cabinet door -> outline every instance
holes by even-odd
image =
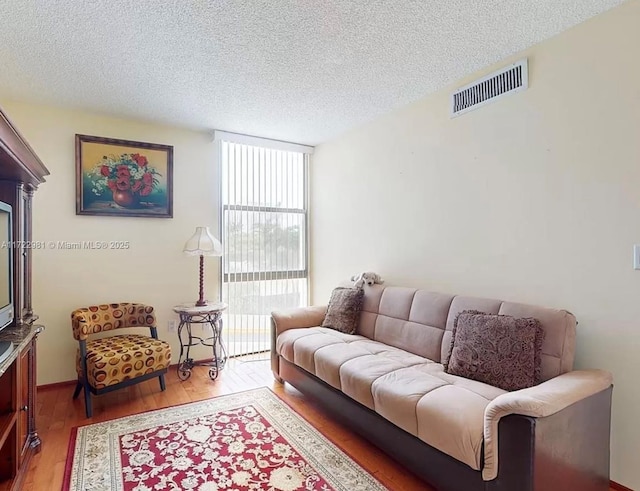
[[[19,357],[18,384],[18,406],[17,408],[19,412],[17,424],[18,424],[18,441],[20,452],[20,463],[22,463],[23,458],[28,447],[28,431],[29,433],[28,422],[29,389],[30,369],[30,357],[31,344],[23,350]]]

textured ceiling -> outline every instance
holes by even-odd
[[[619,0],[260,0],[230,1],[218,0],[0,0],[0,96],[96,110],[119,116],[164,122],[193,128],[226,130],[315,145],[388,111],[418,99],[462,77],[566,29],[623,1]]]

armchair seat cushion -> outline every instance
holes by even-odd
[[[142,335],[129,334],[114,336],[93,340],[87,342],[87,361],[88,383],[96,389],[101,389],[121,382],[165,369],[169,366],[171,358],[171,347],[167,342]],[[82,377],[82,366],[80,352],[78,348],[76,359],[76,367],[78,375]]]

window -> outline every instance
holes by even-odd
[[[272,310],[308,305],[307,226],[307,195],[306,190],[308,154],[301,151],[277,149],[251,144],[233,142],[223,139],[219,145],[222,168],[222,241],[223,245],[222,300],[230,305],[224,320],[225,343],[230,356],[263,352],[270,349],[270,314]]]

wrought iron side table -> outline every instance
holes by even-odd
[[[173,307],[173,311],[179,314],[180,320],[178,328],[178,335],[180,342],[180,353],[177,370],[178,375],[181,380],[187,380],[191,375],[192,368],[197,365],[209,366],[209,376],[212,380],[216,379],[226,363],[227,357],[226,349],[221,337],[222,331],[222,313],[228,306],[224,303],[215,303],[204,306],[197,306],[193,303],[185,303]],[[204,345],[212,348],[213,356],[210,361],[197,362],[191,357],[190,352],[191,346]],[[201,337],[193,335],[192,324],[210,324],[212,331],[212,335],[208,337]]]

